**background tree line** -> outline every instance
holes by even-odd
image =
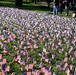
[[[18,6],[22,6],[24,2],[31,2],[36,4],[38,2],[47,2],[48,6],[49,7],[51,0],[11,0],[11,2],[15,2],[15,5]],[[10,0],[0,0],[1,1],[9,1],[10,3]]]
[[[23,2],[24,1],[28,2],[26,1],[32,2],[36,4],[38,2],[47,2],[48,6],[49,9],[50,2],[53,0],[16,0],[15,0],[16,6],[22,6]]]

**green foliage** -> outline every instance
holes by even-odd
[[[40,73],[40,75],[44,75],[44,73]]]
[[[15,63],[11,63],[10,66],[11,66],[10,69],[10,73],[15,72],[16,74],[17,75],[21,75],[20,67],[19,64]]]
[[[58,68],[57,70],[56,66],[53,66],[52,71],[56,73],[58,73]]]
[[[1,44],[0,46],[0,53],[2,53],[3,49],[1,48]]]
[[[18,35],[17,34],[15,40],[18,41],[19,41]]]
[[[3,43],[4,42],[0,37],[0,41]]]
[[[21,54],[21,58],[22,60],[26,60],[27,59],[25,55]]]
[[[67,74],[63,71],[59,71],[59,73],[57,74],[61,75],[65,75]]]
[[[16,45],[16,42],[14,41],[10,41],[11,45],[14,46]]]
[[[56,60],[55,59],[51,59],[51,62],[52,66],[56,65]]]
[[[39,69],[39,64],[35,64],[34,67],[34,69]]]
[[[6,59],[9,64],[13,62],[13,59],[14,57],[8,54],[5,55],[7,56],[3,56],[7,58]]]
[[[3,29],[5,30],[9,27],[6,26],[4,26]]]
[[[7,42],[4,44],[8,47],[10,47],[10,43],[8,42]]]
[[[68,64],[71,64],[73,62],[69,56],[68,60]]]
[[[16,51],[15,48],[14,49],[11,45],[9,48],[8,46],[8,52],[10,53],[14,53]]]
[[[33,60],[28,60],[29,65],[31,63],[33,63]]]

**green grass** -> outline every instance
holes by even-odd
[[[4,1],[0,1],[0,6],[7,7],[15,7],[15,3],[13,2]]]

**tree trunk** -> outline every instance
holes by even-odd
[[[48,8],[50,8],[50,3],[48,3]]]
[[[50,4],[51,0],[46,0],[48,5],[48,8],[50,8]]]
[[[22,0],[16,0],[15,3],[16,6],[22,6],[23,2],[22,4]]]
[[[35,0],[34,0],[36,5],[36,3],[38,2]]]

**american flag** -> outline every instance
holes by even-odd
[[[39,68],[42,68],[43,66],[42,61],[39,66]]]
[[[6,59],[3,59],[3,64],[6,64]]]
[[[2,59],[2,54],[0,54],[0,59]]]
[[[8,38],[7,42],[10,42],[10,39]]]
[[[18,60],[20,57],[20,53],[17,57]]]
[[[45,62],[48,62],[49,61],[48,57],[46,60],[45,58]]]
[[[2,62],[0,62],[0,65],[5,64]]]
[[[44,73],[44,75],[52,75],[52,73],[47,71],[47,72]]]
[[[33,60],[33,64],[36,64],[37,62],[34,58]]]
[[[46,52],[46,49],[44,48],[43,47],[43,52],[47,53]]]
[[[27,48],[32,48],[32,47],[31,43],[30,46],[29,44]]]
[[[55,57],[55,54],[52,54],[52,59],[56,58]]]
[[[60,38],[58,44],[59,45],[61,46],[62,44],[62,40]]]
[[[33,64],[29,64],[28,67],[29,69],[33,69]]]
[[[76,37],[75,37],[73,42],[75,43],[76,41]]]
[[[36,70],[36,74],[34,75],[40,75],[41,70],[40,72],[40,70]]]
[[[15,50],[19,49],[15,46],[12,46],[16,49]]]
[[[62,50],[61,49],[57,50],[60,52],[58,53],[62,53]]]
[[[44,66],[43,68],[42,66],[41,71],[44,73],[47,71]]]
[[[68,58],[66,56],[63,61],[63,62],[67,62],[68,60]]]
[[[36,72],[32,72],[32,75],[36,75]]]
[[[39,56],[41,56],[41,53],[38,53]]]
[[[70,70],[73,70],[73,66],[74,67],[71,63],[70,68]]]
[[[10,66],[7,66],[6,71],[9,72],[10,70]]]
[[[13,40],[13,39],[12,35],[9,35],[9,39],[12,40]]]
[[[24,46],[24,50],[26,50],[26,46]]]
[[[20,65],[24,65],[24,62],[22,61],[21,60]]]
[[[7,52],[7,50],[4,49],[3,52],[5,55]]]
[[[70,75],[70,71],[68,67],[66,71],[67,75]]]
[[[13,38],[16,38],[16,35],[12,33]]]
[[[55,71],[54,73],[53,71],[53,75],[56,75]]]
[[[64,65],[64,68],[65,70],[68,65],[67,61]]]
[[[32,75],[32,73],[31,72],[27,72],[27,75]]]
[[[34,48],[38,48],[39,47],[35,44],[34,43]]]
[[[74,55],[76,58],[76,52],[75,50]]]
[[[2,75],[5,75],[3,71],[2,70]]]
[[[0,40],[0,45],[2,45],[2,42]]]
[[[28,68],[28,63],[25,67],[25,68],[28,72],[29,66]]]

